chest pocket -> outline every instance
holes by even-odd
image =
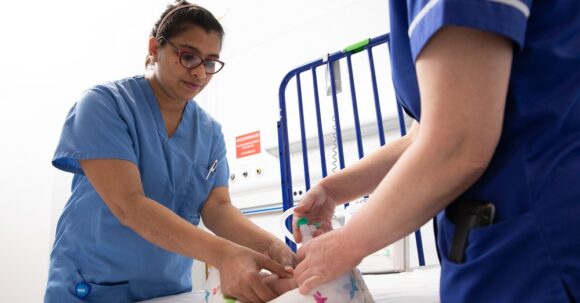
[[[205,204],[215,182],[215,172],[211,172],[206,164],[195,164],[194,162],[191,172],[190,181],[186,190],[182,206],[178,213],[181,217],[197,226],[200,220],[200,211]]]

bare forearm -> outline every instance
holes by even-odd
[[[366,156],[361,160],[339,172],[324,179],[321,183],[333,194],[335,199],[341,203],[345,203],[365,195],[372,193],[381,181],[397,161],[401,155],[413,141],[418,130],[418,125],[414,124],[408,135],[400,138],[384,146],[378,150]]]
[[[129,204],[131,208],[126,210],[122,223],[136,232],[146,240],[166,250],[209,263],[216,264],[225,248],[235,244],[210,234],[200,229],[178,216],[170,210],[158,203],[143,196],[134,198]]]
[[[483,173],[496,149],[501,133],[514,46],[507,39],[492,33],[468,28],[449,26],[439,31],[422,50],[416,61],[417,75],[421,99],[421,129],[417,137],[374,192],[367,206],[353,217],[346,232],[351,233],[351,238],[365,248],[367,253],[389,244],[418,228],[472,185]]]
[[[236,208],[232,204],[228,204],[209,206],[203,212],[203,219],[206,226],[217,235],[234,242],[240,245],[248,247],[259,252],[263,252],[275,238],[274,236],[256,225],[247,218]]]
[[[390,244],[419,228],[431,218],[440,210],[446,206],[476,181],[483,172],[487,164],[483,161],[471,159],[468,151],[459,151],[455,153],[436,153],[431,145],[418,143],[409,148],[377,188],[367,203],[347,224],[347,232],[355,242],[353,247],[359,247],[361,255],[366,255]]]

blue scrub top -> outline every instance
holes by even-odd
[[[465,262],[461,264],[452,263],[447,257],[455,228],[442,211],[438,216],[438,246],[442,256],[441,296],[442,302],[564,302],[580,300],[580,140],[580,1],[576,0],[414,0],[400,1],[390,1],[392,75],[399,101],[410,115],[419,121],[421,116],[420,99],[414,62],[430,38],[442,27],[448,25],[463,26],[496,33],[511,40],[514,46],[514,55],[502,134],[498,147],[486,172],[462,197],[494,202],[496,208],[496,224],[471,231],[465,253]]]
[[[157,101],[147,80],[142,75],[96,86],[86,91],[69,112],[53,160],[53,165],[59,169],[73,173],[72,194],[58,223],[55,242],[50,260],[49,278],[44,302],[80,302],[74,294],[76,285],[81,282],[89,283],[91,290],[83,302],[129,302],[186,292],[192,289],[191,273],[192,259],[165,250],[149,242],[119,222],[86,178],[79,164],[79,160],[102,158],[126,160],[135,164],[139,169],[146,196],[160,203],[194,225],[199,224],[201,211],[211,190],[216,187],[227,186],[229,175],[224,138],[219,124],[193,101],[187,102],[180,124],[173,136],[169,139]],[[217,170],[206,180],[211,164],[218,159]]]

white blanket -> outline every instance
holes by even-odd
[[[405,272],[388,274],[364,275],[363,278],[373,298],[376,303],[435,303],[439,302],[439,284],[440,266],[428,266]],[[140,303],[206,303],[205,297],[208,293],[204,290],[200,291],[187,293],[144,301]],[[330,300],[325,303],[334,303]]]

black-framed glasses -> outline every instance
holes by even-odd
[[[208,58],[203,59],[194,53],[182,50],[172,43],[167,39],[162,36],[159,38],[166,42],[177,51],[179,57],[179,61],[182,66],[190,70],[198,67],[203,64],[204,68],[206,74],[215,74],[221,70],[224,67],[225,63],[221,61],[216,59]]]

